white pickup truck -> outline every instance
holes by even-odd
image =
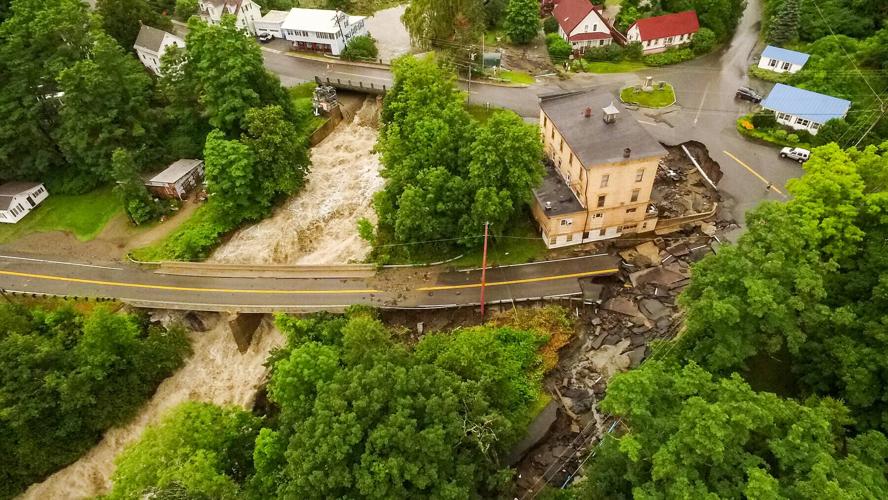
[[[795,148],[783,147],[780,153],[780,158],[788,158],[796,161],[801,164],[808,160],[810,155],[810,151],[802,148]]]

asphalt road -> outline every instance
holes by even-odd
[[[407,284],[396,281],[402,270],[382,270],[376,277],[364,279],[239,277],[231,278],[158,274],[134,265],[120,263],[76,262],[44,259],[37,256],[18,254],[0,255],[0,287],[14,300],[16,294],[44,294],[73,297],[114,298],[137,306],[179,309],[217,311],[235,310],[248,312],[338,310],[354,304],[399,308],[428,308],[478,304],[480,300],[480,270],[444,272],[430,280]],[[486,303],[518,301],[543,297],[561,297],[581,294],[578,279],[616,274],[619,258],[607,255],[599,255],[564,260],[489,269],[487,274]]]

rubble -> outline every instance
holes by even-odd
[[[711,159],[705,146],[694,141],[674,146],[665,146],[669,153],[661,160],[650,199],[657,209],[660,219],[670,219],[712,210],[716,203],[721,201],[721,196],[704,178],[684,150],[686,148],[709,178],[717,184],[723,175],[717,162]]]

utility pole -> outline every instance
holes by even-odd
[[[470,56],[470,60],[468,66],[467,94],[467,104],[470,104],[471,96],[471,76],[473,63],[475,59],[476,52],[472,51]]]
[[[484,239],[482,261],[481,289],[480,298],[480,310],[482,322],[483,322],[485,310],[485,298],[486,276],[487,259],[488,241],[488,236],[489,222],[485,222],[484,235]]]

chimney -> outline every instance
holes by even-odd
[[[625,149],[624,147],[623,156],[625,158],[629,158],[631,154],[631,148],[627,147]]]
[[[585,110],[584,114],[585,118],[590,118],[592,114],[592,109],[591,107],[587,107]]]

